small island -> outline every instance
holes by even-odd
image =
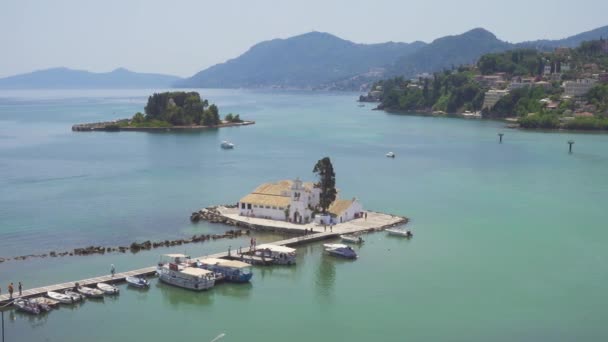
[[[179,130],[196,130],[225,127],[250,125],[256,122],[242,120],[239,115],[230,113],[221,119],[218,107],[214,104],[209,104],[208,100],[200,98],[200,93],[177,91],[171,92],[155,93],[149,97],[143,113],[139,112],[135,113],[132,118],[115,120],[115,121],[80,124],[72,125],[72,131],[156,131]]]

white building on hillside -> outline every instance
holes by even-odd
[[[594,79],[578,79],[575,81],[567,81],[563,83],[564,89],[564,96],[575,97],[579,97],[584,95],[598,82]]]
[[[294,180],[284,180],[274,183],[265,183],[259,186],[251,193],[241,198],[237,205],[239,210],[240,215],[245,216],[277,220],[286,221],[296,223],[308,223],[313,221],[313,213],[319,202],[320,189],[316,188],[312,182],[305,182],[298,179]],[[329,209],[332,218],[331,222],[324,222],[328,224],[333,223],[345,222],[360,216],[363,210],[361,205],[356,199],[348,200],[344,200],[336,199]]]
[[[490,109],[504,96],[508,94],[508,90],[504,90],[490,89],[485,93],[484,97],[484,101],[482,106],[482,110],[486,108]]]

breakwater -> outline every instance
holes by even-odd
[[[34,254],[12,257],[0,257],[0,263],[12,260],[17,261],[26,260],[32,258],[62,257],[71,256],[103,255],[109,253],[136,253],[143,250],[147,250],[159,248],[176,246],[193,243],[199,243],[221,239],[231,239],[250,234],[250,230],[235,230],[227,230],[224,234],[209,234],[193,235],[192,237],[172,240],[155,241],[133,242],[127,246],[106,247],[102,246],[91,246],[78,248],[68,251],[51,251],[47,253],[39,254]]]

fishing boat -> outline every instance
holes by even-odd
[[[65,290],[63,294],[69,297],[75,302],[80,301],[84,298],[83,295],[80,294],[76,292],[69,290]]]
[[[52,299],[64,304],[71,304],[75,302],[75,301],[71,296],[57,292],[51,291],[47,291],[47,296]]]
[[[116,286],[104,283],[98,283],[97,286],[97,288],[104,292],[106,294],[110,294],[110,295],[119,293],[119,289]]]
[[[269,244],[264,244],[256,247],[255,255],[260,256],[264,258],[271,258],[275,264],[290,265],[295,265],[296,261],[296,249],[284,246],[275,245]]]
[[[364,241],[362,238],[362,237],[354,235],[340,235],[341,240],[348,243],[360,244],[364,242]]]
[[[386,157],[391,158],[395,158],[395,156],[396,156],[394,152],[388,152],[386,155]]]
[[[37,315],[41,313],[40,309],[38,305],[26,299],[18,299],[14,301],[13,300],[13,305],[19,310],[30,314]]]
[[[224,280],[228,282],[241,283],[245,283],[250,281],[253,275],[251,271],[251,265],[241,261],[212,258],[206,258],[198,261],[197,265],[201,268],[217,273]]]
[[[197,291],[206,290],[212,288],[215,284],[215,277],[213,272],[197,267],[195,263],[188,262],[189,258],[188,256],[181,254],[167,254],[162,257],[171,259],[173,261],[167,262],[162,261],[158,263],[157,271],[160,281],[175,286]]]
[[[396,228],[390,228],[385,230],[390,234],[388,235],[401,236],[409,238],[413,237],[413,233],[409,230],[400,229]]]
[[[103,298],[104,292],[98,289],[96,289],[84,286],[80,286],[77,290],[79,293],[87,297],[92,298]]]
[[[232,143],[228,141],[222,141],[220,146],[221,146],[222,149],[233,149],[235,145]]]
[[[133,286],[139,288],[148,288],[150,284],[148,280],[143,277],[139,277],[129,276],[125,278],[126,281],[129,286]]]
[[[358,258],[356,253],[350,246],[342,244],[324,244],[325,250],[329,254],[331,255],[349,259],[354,259]]]

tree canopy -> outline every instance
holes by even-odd
[[[335,200],[337,196],[337,191],[335,187],[335,175],[334,171],[333,166],[329,157],[324,158],[319,160],[314,166],[313,173],[316,173],[319,179],[319,181],[314,185],[321,190],[320,195],[319,207],[322,209],[323,213],[326,213],[328,208]]]
[[[133,122],[141,124],[158,122],[167,123],[178,126],[185,125],[197,125],[214,126],[221,123],[218,106],[209,104],[208,100],[202,99],[198,92],[166,92],[162,93],[155,93],[149,97],[145,110],[145,116],[142,121],[141,113],[136,114],[133,118]]]

